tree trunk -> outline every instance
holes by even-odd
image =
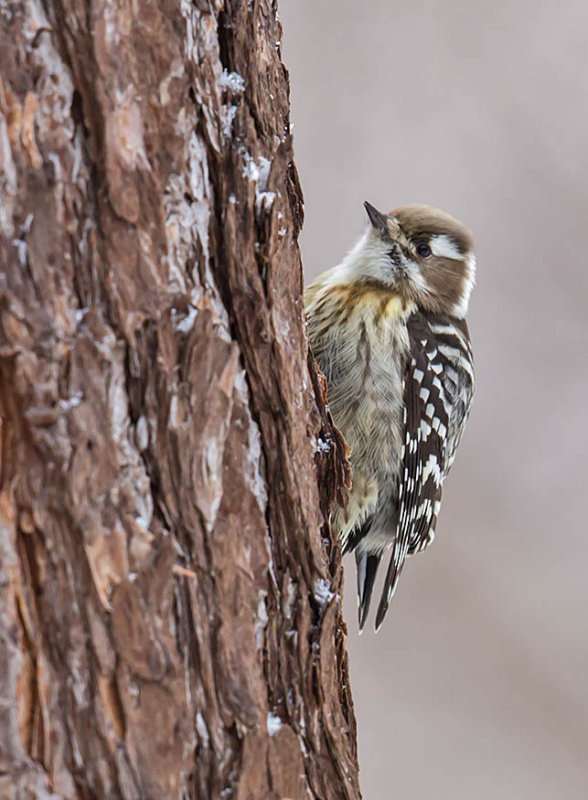
[[[327,415],[320,380],[309,360],[302,316],[300,258],[296,239],[302,222],[302,198],[292,157],[286,72],[280,60],[280,26],[271,0],[162,0],[158,3],[105,0],[22,0],[0,6],[0,789],[1,798],[255,798],[359,798],[354,722],[342,623],[340,550],[326,524],[330,502],[349,480],[343,442]]]

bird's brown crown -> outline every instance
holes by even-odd
[[[342,263],[345,271],[353,280],[379,283],[427,311],[464,318],[475,277],[475,260],[473,250],[473,236],[466,226],[447,213],[428,206],[414,205],[399,207],[385,215],[366,202],[365,207],[371,223],[369,231]]]
[[[409,205],[394,209],[388,213],[388,217],[397,220],[402,230],[409,239],[416,239],[420,237],[446,236],[455,244],[456,248],[463,256],[473,252],[474,241],[473,236],[468,228],[452,216],[447,213],[433,207],[421,205]]]

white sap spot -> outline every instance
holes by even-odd
[[[260,216],[263,211],[270,211],[276,196],[275,192],[267,190],[271,166],[271,162],[263,156],[258,157],[257,163],[250,154],[243,150],[242,154],[245,162],[244,166],[243,175],[255,183],[255,193],[256,197],[255,206],[257,215]]]
[[[229,72],[225,69],[217,82],[220,89],[229,89],[234,94],[240,94],[245,90],[246,82],[244,78],[237,72]]]
[[[193,210],[192,219],[198,233],[207,261],[209,252],[208,248],[210,212],[209,199],[211,195],[208,172],[208,157],[204,143],[195,132],[190,139],[189,148],[189,182],[191,191],[195,201],[192,206]]]
[[[59,405],[61,410],[64,414],[70,410],[79,406],[84,396],[82,392],[78,391],[73,394],[66,400],[60,400]]]
[[[273,736],[280,730],[282,726],[282,722],[280,718],[276,715],[271,712],[268,712],[267,717],[267,730],[269,735]]]
[[[327,579],[318,578],[315,582],[314,594],[315,598],[320,604],[321,606],[333,599],[334,595],[330,590],[330,583]]]
[[[267,489],[264,474],[263,476],[264,466],[259,428],[253,419],[251,420],[248,429],[247,458],[243,465],[245,478],[262,514],[265,514],[267,503]],[[235,378],[235,389],[239,398],[245,407],[249,407],[249,394],[244,372],[238,372]]]
[[[179,421],[178,416],[178,400],[175,394],[171,399],[170,403],[169,416],[169,425],[172,430],[178,428]]]
[[[267,625],[268,618],[266,602],[267,592],[260,589],[257,612],[257,618],[255,622],[255,631],[256,643],[258,650],[263,646],[264,636],[264,632]]]
[[[284,614],[287,619],[290,619],[292,615],[292,609],[296,596],[296,584],[289,577],[288,582],[286,589],[286,595],[284,605]]]
[[[147,448],[149,439],[148,424],[145,416],[141,415],[137,420],[135,432],[135,439],[139,452],[143,451]]]
[[[194,306],[190,306],[188,314],[178,323],[175,326],[176,330],[180,331],[184,333],[188,333],[193,327],[198,311]]]
[[[329,453],[331,451],[332,443],[330,439],[324,440],[320,437],[312,436],[311,443],[315,451],[325,454]]]
[[[208,729],[201,713],[202,712],[198,712],[196,718],[196,729],[199,736],[203,743],[208,744],[209,740],[209,736]]]
[[[263,209],[269,211],[275,199],[276,195],[274,192],[268,191],[264,191],[260,192],[256,192],[256,210],[259,215]]]
[[[153,500],[151,492],[149,491],[150,485],[150,481],[146,474],[142,474],[137,478],[136,487],[137,490],[134,496],[135,504],[135,521],[144,531],[148,531],[153,517]]]
[[[13,239],[11,243],[17,252],[19,260],[21,266],[26,266],[28,249],[26,242],[21,239]],[[0,214],[2,213],[0,210]]]
[[[3,195],[5,199],[0,205],[0,227],[8,237],[13,234],[14,228],[12,215],[13,199],[17,191],[17,176],[16,167],[12,155],[12,150],[8,133],[8,127],[3,115],[0,115],[0,164],[2,165],[3,181]]]
[[[222,129],[223,133],[226,137],[230,137],[232,134],[232,125],[236,114],[238,109],[238,105],[231,104],[233,105],[222,105]]]

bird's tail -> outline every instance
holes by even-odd
[[[408,541],[399,541],[397,538],[392,549],[392,553],[386,576],[382,593],[376,616],[375,626],[376,632],[380,628],[396,589],[399,578],[404,564],[408,549]]]
[[[381,558],[381,554],[371,554],[365,551],[361,552],[356,548],[357,585],[358,603],[358,620],[360,633],[362,631],[369,612],[370,603],[377,571]]]

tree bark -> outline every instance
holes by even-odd
[[[120,0],[24,0],[0,6],[0,797],[15,798],[359,798],[354,719],[345,652],[340,551],[328,528],[328,507],[349,481],[343,442],[327,414],[320,378],[309,360],[301,300],[302,279],[297,237],[302,221],[302,199],[292,155],[287,75],[281,59],[276,5],[268,0],[159,0]]]

